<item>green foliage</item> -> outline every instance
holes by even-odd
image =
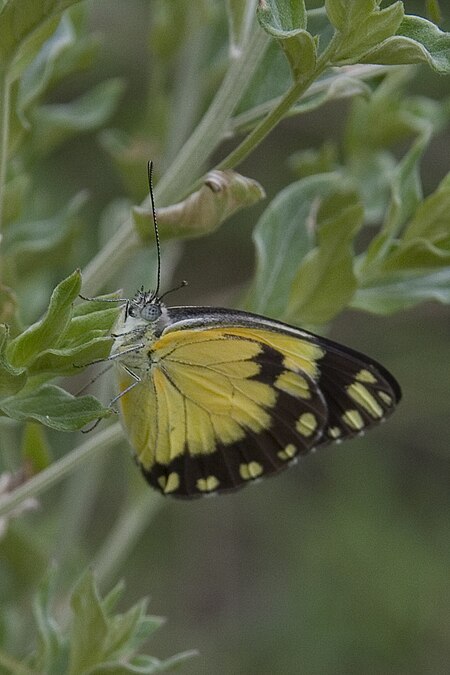
[[[164,622],[162,618],[146,614],[147,600],[142,600],[124,613],[115,613],[115,608],[124,591],[124,583],[120,583],[102,600],[92,572],[86,572],[78,582],[70,597],[71,617],[69,624],[64,627],[58,624],[51,611],[55,572],[48,574],[41,584],[33,602],[33,612],[37,630],[36,648],[24,661],[11,668],[11,674],[18,675],[31,672],[44,675],[58,675],[63,672],[69,675],[92,675],[102,673],[113,675],[124,675],[128,673],[150,674],[171,671],[179,664],[195,655],[195,652],[186,652],[162,661],[153,657],[138,653],[143,644]],[[4,657],[0,653],[0,665]]]
[[[83,302],[78,296],[125,286],[123,297],[134,292],[133,284],[153,283],[154,257],[152,217],[144,169],[150,157],[155,165],[155,193],[163,252],[163,288],[170,288],[184,238],[205,237],[198,245],[220,247],[228,219],[265,198],[264,188],[273,195],[258,218],[248,211],[246,223],[257,222],[253,232],[257,263],[245,299],[246,308],[299,325],[323,326],[347,308],[384,315],[414,307],[428,300],[450,303],[450,174],[433,181],[420,173],[424,157],[448,125],[450,102],[418,95],[424,72],[431,82],[450,73],[450,35],[425,18],[406,14],[406,3],[375,0],[327,0],[311,11],[303,0],[230,1],[222,3],[155,0],[134,10],[152,13],[136,30],[141,32],[106,62],[101,37],[89,27],[95,22],[96,3],[67,0],[4,0],[0,10],[0,225],[1,229],[0,330],[0,409],[2,468],[14,471],[15,481],[0,489],[5,517],[0,524],[8,571],[1,584],[26,596],[56,549],[68,551],[69,565],[61,570],[66,586],[97,553],[97,533],[86,543],[83,526],[106,528],[95,524],[102,490],[110,490],[98,512],[111,514],[122,499],[123,483],[133,485],[107,540],[113,549],[98,556],[121,562],[155,511],[142,507],[132,481],[116,475],[111,457],[81,479],[73,473],[66,489],[49,500],[34,518],[39,537],[24,525],[29,496],[34,498],[75,469],[77,453],[94,459],[96,446],[119,437],[113,425],[93,434],[77,449],[60,431],[76,431],[113,412],[105,403],[113,397],[105,389],[98,398],[68,393],[81,387],[62,378],[81,375],[85,366],[108,357],[119,307],[101,301],[120,297],[114,294]],[[34,601],[38,638],[35,651],[23,663],[8,655],[23,652],[30,626],[8,605],[0,616],[0,664],[16,673],[154,673],[173,667],[183,656],[161,661],[138,654],[144,640],[161,622],[146,615],[144,601],[123,614],[112,613],[120,594],[117,588],[102,601],[91,574],[85,574],[71,597],[72,621],[57,623],[49,608],[51,595],[62,602],[47,580]],[[304,150],[303,126],[298,124],[288,143],[270,149],[270,134],[281,121],[307,114],[315,147]],[[319,142],[322,114],[344,98],[346,119],[341,139],[333,126]],[[132,62],[140,64],[127,86],[126,97],[123,72]],[[438,20],[439,2],[426,2],[429,17]],[[221,250],[207,251],[205,263],[222,258]],[[239,250],[245,250],[245,228],[237,234]],[[255,151],[262,142],[269,145],[262,161]],[[64,524],[57,543],[53,543],[59,517]],[[115,11],[130,12],[128,3],[114,3]],[[280,163],[279,153],[292,170],[290,179]],[[245,160],[245,175],[236,173]]]
[[[36,420],[52,428],[62,431],[72,431],[81,428],[93,420],[109,415],[111,411],[103,406],[92,396],[74,397],[59,387],[42,382],[59,374],[75,374],[80,366],[97,359],[105,358],[110,351],[111,339],[108,335],[117,316],[117,309],[104,309],[104,304],[97,302],[87,310],[81,307],[74,316],[73,302],[78,298],[81,286],[81,275],[77,270],[54,289],[47,312],[43,318],[7,343],[7,333],[4,327],[3,363],[0,373],[0,391],[5,392],[0,402],[0,411],[16,420]]]

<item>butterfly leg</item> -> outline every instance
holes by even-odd
[[[119,399],[136,386],[143,380],[128,367],[121,363],[122,368],[135,380],[131,384],[122,391],[111,400],[108,407],[112,407],[114,403],[118,401]]]

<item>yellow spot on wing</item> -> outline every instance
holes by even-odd
[[[219,485],[219,481],[216,476],[211,475],[206,478],[201,478],[196,481],[196,486],[199,491],[205,492],[209,492],[215,490]]]
[[[338,438],[341,434],[341,430],[339,427],[335,426],[334,427],[330,427],[328,431],[330,437],[334,439]]]
[[[302,376],[297,373],[290,371],[284,371],[279,375],[274,383],[275,387],[297,398],[307,399],[311,397],[311,394],[307,380]]]
[[[297,453],[297,448],[292,444],[288,444],[285,448],[277,453],[278,457],[283,461],[287,461],[293,458]]]
[[[299,433],[306,437],[311,436],[315,431],[317,427],[317,421],[316,416],[309,412],[302,414],[296,424],[296,428]]]
[[[383,391],[378,391],[377,393],[380,399],[389,406],[392,405],[393,401],[392,397],[390,395]]]
[[[355,379],[359,381],[359,382],[370,383],[375,383],[377,380],[375,376],[368,370],[366,369],[361,369],[356,375]]]
[[[347,387],[347,391],[349,395],[354,401],[371,415],[374,419],[378,419],[383,416],[383,409],[364,385],[358,382],[355,382]]]
[[[178,473],[173,472],[166,476],[160,476],[158,479],[158,483],[162,489],[165,494],[171,493],[178,489],[180,482],[180,478]]]
[[[263,468],[261,464],[255,461],[253,461],[247,464],[240,464],[239,471],[240,475],[243,480],[249,480],[259,477],[263,472]]]
[[[356,410],[347,410],[342,416],[342,420],[351,428],[355,430],[361,430],[364,426],[364,422],[362,418],[360,413]]]

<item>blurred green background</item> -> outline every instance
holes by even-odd
[[[155,513],[109,584],[123,576],[126,582],[125,607],[145,595],[151,596],[150,612],[168,617],[168,623],[152,640],[148,651],[160,657],[195,647],[201,654],[180,669],[189,675],[232,674],[333,675],[359,673],[410,674],[443,674],[449,671],[450,656],[449,415],[449,309],[432,302],[414,309],[384,318],[358,312],[345,312],[327,328],[331,337],[372,356],[391,370],[401,383],[404,399],[394,417],[364,438],[311,455],[287,473],[231,496],[185,503],[155,497]],[[129,492],[140,488],[141,478],[124,443],[82,466],[75,475],[43,496],[41,508],[11,527],[0,552],[0,592],[24,636],[32,591],[51,558],[60,566],[61,599],[86,564],[94,565],[97,553],[113,527]],[[87,3],[89,27],[100,33],[103,44],[93,70],[71,77],[51,93],[54,101],[66,101],[107,77],[123,77],[127,85],[111,126],[132,131],[147,116],[152,119],[151,61],[147,51],[153,4],[142,0],[92,0]],[[61,206],[80,190],[89,189],[89,199],[81,213],[83,235],[70,250],[70,265],[83,267],[108,235],[107,223],[98,231],[104,208],[114,199],[129,196],[96,132],[73,139],[52,153],[34,173],[42,194],[36,208],[44,214]],[[162,260],[178,260],[172,280],[188,279],[189,286],[178,294],[173,303],[240,306],[255,263],[251,231],[267,202],[241,212],[212,235],[185,243],[163,245]],[[320,147],[324,141],[340,139],[350,102],[334,103],[280,125],[238,170],[263,184],[269,199],[294,178],[286,158],[296,150]],[[432,141],[421,167],[425,191],[430,193],[448,170],[450,134],[448,128]],[[152,285],[153,273],[149,249],[144,249],[105,291],[122,286],[131,294],[139,284]],[[420,67],[410,85],[412,90],[437,99],[450,95],[450,81]],[[48,433],[59,457],[81,441],[81,435],[67,436]],[[145,197],[145,159],[153,148],[142,146],[142,184],[136,187],[136,199]],[[40,302],[34,303],[25,319],[35,320],[48,298],[46,286]],[[408,12],[424,11],[423,3],[404,2]],[[103,384],[101,395],[106,402],[115,384]],[[225,155],[226,144],[213,159],[213,163]],[[450,30],[450,21],[444,17],[443,29]],[[400,144],[396,151],[400,158],[405,148]],[[52,282],[62,277],[57,267]]]

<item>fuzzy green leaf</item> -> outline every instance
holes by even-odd
[[[257,11],[257,15],[260,23],[265,30],[271,34],[280,37],[283,35],[287,36],[301,29],[306,29],[307,21],[307,15],[304,0],[260,0]]]
[[[77,4],[78,0],[46,0],[46,2],[36,2],[36,0],[6,0],[0,11],[0,61],[13,67],[13,77],[17,78],[39,50],[42,44],[55,28],[59,15],[70,6]]]
[[[315,246],[315,236],[311,225],[314,215],[321,200],[337,188],[343,177],[336,172],[308,177],[292,184],[280,192],[269,205],[257,223],[253,235],[256,248],[257,261],[255,279],[246,304],[247,308],[260,313],[266,313],[281,319],[284,315],[293,280],[305,255]]]
[[[25,424],[22,438],[21,449],[21,454],[27,464],[31,464],[31,469],[33,474],[43,470],[51,463],[51,450],[46,435],[45,430],[42,425],[30,422]]]
[[[114,112],[124,88],[123,82],[118,77],[100,83],[75,100],[64,104],[49,104],[40,106],[34,110],[31,116],[33,133],[31,141],[34,151],[40,153],[47,152],[76,134],[95,130],[105,123]]]
[[[33,613],[37,629],[37,642],[36,651],[33,657],[33,666],[37,672],[52,675],[64,671],[66,664],[63,635],[59,627],[51,614],[50,607],[51,596],[54,591],[54,583],[55,575],[54,568],[51,568],[49,572],[41,583],[33,601]]]
[[[407,220],[414,212],[418,206],[422,198],[422,189],[419,170],[419,164],[423,154],[429,142],[431,134],[427,132],[422,135],[414,144],[399,164],[392,181],[391,200],[386,220],[383,226],[383,232],[388,232],[392,235],[400,231],[402,227]]]
[[[30,267],[34,267],[38,262],[42,265],[47,261],[52,262],[56,253],[60,247],[64,247],[78,225],[78,214],[87,201],[87,193],[83,191],[74,196],[62,210],[48,219],[37,221],[25,221],[19,222],[6,229],[3,244],[4,254],[13,257],[19,270],[29,271]]]
[[[55,289],[52,294],[47,312],[44,318],[31,326],[9,344],[7,352],[8,358],[14,366],[21,367],[30,364],[38,354],[45,350],[59,345],[63,334],[69,324],[72,314],[72,304],[79,294],[81,286],[81,273],[77,270],[59,284]]]
[[[37,648],[23,663],[26,672],[44,673],[48,675],[58,675],[63,672],[69,675],[80,675],[138,673],[157,673],[175,669],[178,664],[195,655],[194,651],[178,654],[163,661],[136,652],[148,638],[165,621],[159,617],[146,615],[146,601],[142,600],[123,614],[113,612],[124,587],[122,581],[102,600],[94,577],[89,570],[84,573],[73,591],[71,598],[72,617],[70,623],[61,629],[50,612],[50,600],[54,592],[55,572],[53,568],[41,584],[34,602],[34,615],[38,630]]]
[[[450,210],[450,174],[447,174],[434,193],[425,199],[418,207],[403,234],[403,240],[408,241],[420,237],[425,237],[431,241],[444,241],[450,238],[449,216]]]
[[[363,208],[356,193],[343,190],[326,198],[320,208],[317,217],[317,235],[318,245],[305,257],[293,281],[287,311],[287,320],[295,323],[322,324],[327,322],[348,305],[355,292],[357,285],[353,269],[353,240],[363,223]]]
[[[360,60],[365,63],[373,63],[393,65],[398,64],[407,64],[426,63],[434,70],[443,74],[450,74],[450,33],[442,31],[432,23],[420,17],[406,15],[397,30],[397,34],[389,38],[364,55]]]
[[[26,70],[20,80],[18,90],[16,110],[19,118],[23,126],[28,129],[30,126],[26,116],[27,108],[31,106],[43,93],[46,89],[50,81],[56,63],[60,56],[67,47],[72,44],[74,36],[69,19],[67,17],[60,22],[56,30],[44,44],[34,60]]]
[[[215,170],[206,175],[203,186],[180,203],[158,209],[158,226],[161,239],[177,237],[190,237],[201,236],[218,228],[222,222],[240,209],[250,206],[265,197],[265,192],[259,183],[230,170],[223,171]],[[140,236],[144,241],[154,236],[153,221],[153,215],[150,209],[142,207],[134,207],[133,212],[134,221]]]
[[[4,198],[5,206],[2,218],[6,227],[11,221],[17,220],[21,213],[25,198],[26,193],[29,187],[30,183],[28,176],[24,174],[21,174],[12,179],[5,184],[5,191]],[[4,239],[2,245],[4,247]]]
[[[52,374],[53,376],[58,375],[74,375],[80,372],[80,368],[91,363],[97,359],[102,360],[107,358],[111,350],[112,343],[112,339],[103,335],[103,331],[98,331],[88,340],[84,339],[81,344],[59,349],[51,349],[43,351],[33,362],[28,369],[30,375]]]
[[[6,325],[0,324],[0,397],[10,396],[21,390],[24,386],[27,380],[27,376],[25,369],[12,366],[6,356],[6,351],[8,340],[9,331]]]
[[[387,276],[376,280],[372,284],[359,289],[350,303],[351,307],[381,314],[389,314],[412,307],[422,302],[432,300],[447,304],[450,304],[450,266],[446,268],[422,272],[418,270],[414,273],[407,273]]]
[[[406,221],[414,212],[422,198],[422,189],[420,180],[419,163],[430,138],[429,132],[425,132],[413,145],[405,156],[397,166],[391,177],[390,185],[391,191],[391,197],[385,221],[380,231],[372,241],[360,262],[358,275],[362,279],[371,275],[378,276],[377,267],[386,255],[388,255],[390,246],[393,239],[399,232]]]
[[[288,60],[295,80],[311,74],[314,70],[316,62],[316,45],[314,39],[306,30],[306,10],[303,0],[265,0],[258,5],[258,18],[264,30],[277,40]]]
[[[328,15],[340,34],[340,41],[333,57],[333,63],[354,63],[361,60],[361,56],[380,43],[395,34],[402,21],[404,14],[403,2],[398,1],[383,9],[379,9],[379,2],[372,0],[328,0],[326,6]]]
[[[7,416],[21,421],[34,420],[59,431],[75,431],[81,429],[90,422],[102,417],[111,415],[111,409],[102,407],[98,400],[92,396],[75,397],[59,387],[49,384],[45,384],[34,390],[22,392],[15,396],[4,399],[0,402],[0,408]]]
[[[86,672],[89,668],[102,660],[104,653],[104,647],[108,634],[108,621],[92,574],[87,573],[83,575],[74,590],[71,599],[71,606],[73,614],[71,647],[69,661],[68,675],[75,675]]]

